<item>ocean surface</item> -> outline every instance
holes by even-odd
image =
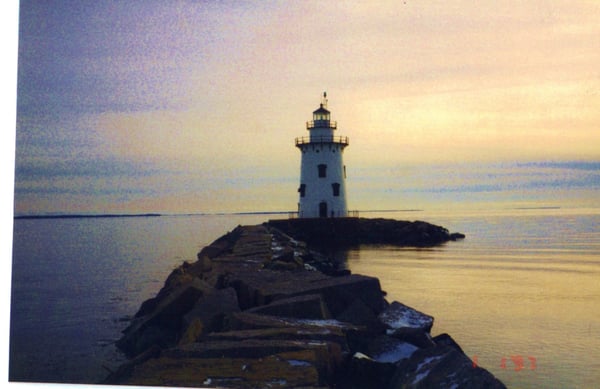
[[[361,213],[362,217],[385,217],[406,220],[424,220],[467,235],[466,239],[427,249],[401,248],[386,246],[364,246],[338,254],[353,272],[378,277],[389,301],[400,301],[435,317],[433,334],[449,333],[475,362],[489,370],[511,388],[587,388],[600,386],[600,209],[569,208],[503,209]],[[192,215],[149,217],[47,219],[16,219],[14,225],[10,330],[9,381],[30,382],[96,383],[125,360],[113,344],[142,302],[156,294],[171,271],[185,260],[193,262],[199,249],[241,224],[256,224],[286,215]]]

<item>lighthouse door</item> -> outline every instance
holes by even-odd
[[[319,205],[319,217],[324,218],[328,217],[327,216],[327,203],[325,202],[321,202]]]

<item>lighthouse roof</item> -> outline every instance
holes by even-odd
[[[324,105],[322,104],[320,104],[320,106],[317,110],[313,111],[313,114],[328,114],[331,112],[322,106]]]

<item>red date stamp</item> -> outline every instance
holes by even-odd
[[[511,367],[506,363],[511,361],[515,371],[520,371],[525,369],[530,370],[535,370],[537,367],[537,360],[534,356],[529,356],[525,357],[521,355],[512,355],[509,357],[502,357],[500,363],[500,368],[505,369]],[[476,354],[472,359],[473,366],[474,368],[478,366],[478,357]]]

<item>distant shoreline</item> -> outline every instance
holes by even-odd
[[[171,214],[150,213],[136,214],[61,214],[39,215],[20,215],[14,216],[14,219],[59,219],[82,218],[114,218],[137,217],[150,217],[173,216],[187,216],[236,215],[261,215],[284,214],[295,213],[292,211],[258,211],[254,212],[226,212],[204,213],[193,213]],[[416,209],[401,209],[397,210],[362,210],[358,213],[369,213],[408,212],[421,212],[424,210]]]
[[[189,216],[215,216],[238,215],[275,215],[292,214],[296,212],[292,211],[249,211],[247,212],[210,212],[188,213],[168,213],[164,214],[158,213],[126,214],[75,214],[23,215],[16,215],[13,219],[64,219],[87,218],[120,218],[143,217],[154,217]],[[382,210],[359,210],[358,214],[377,213],[408,212],[424,212],[424,209],[384,209]],[[557,206],[541,206],[537,207],[534,206],[530,207],[515,207],[509,209],[518,210],[551,210],[560,209],[563,207]]]
[[[14,219],[57,219],[80,218],[113,218],[136,217],[158,217],[163,215],[155,213],[148,213],[146,214],[75,214],[53,215],[27,215],[15,216]]]
[[[513,209],[520,210],[544,210],[561,209],[561,207],[559,206],[542,206],[538,207],[517,207]]]

